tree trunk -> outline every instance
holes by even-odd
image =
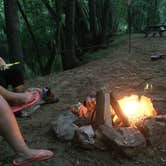
[[[70,69],[77,66],[79,63],[79,61],[76,56],[75,51],[75,5],[76,1],[74,0],[67,0],[65,4],[65,13],[66,17],[65,22],[65,43],[64,50],[65,50],[62,54],[62,61],[64,70]]]
[[[97,28],[96,24],[97,20],[96,11],[96,0],[89,0],[89,17],[90,27],[90,31],[92,44],[93,45],[97,44],[96,43]]]
[[[110,4],[110,0],[106,0],[104,1],[103,12],[103,16],[101,17],[103,17],[102,21],[103,19],[102,28],[102,44],[105,44],[107,39],[108,31],[109,22],[109,18]]]
[[[21,5],[18,0],[17,0],[17,4],[20,12],[27,26],[27,28],[29,32],[31,37],[36,49],[37,55],[39,55],[39,51],[38,44],[32,29],[31,28],[30,24],[26,15],[21,6]]]
[[[128,3],[128,52],[131,53],[131,25],[132,27],[131,22],[131,3]]]
[[[160,22],[159,15],[158,4],[158,0],[148,0],[147,3],[148,6],[147,11],[147,26],[152,26],[158,24]]]
[[[160,23],[159,9],[159,4],[158,0],[154,0],[154,17],[155,15],[154,23],[155,25]]]
[[[61,44],[62,46],[64,35],[64,31],[63,20],[62,22],[63,18],[63,5],[62,1],[57,0],[55,1],[56,13],[56,21],[57,19],[56,24],[56,36],[55,34],[56,43],[57,49],[56,47],[57,53],[61,53],[62,48]]]
[[[46,0],[41,0],[42,2],[48,10],[48,11],[53,19],[56,21],[57,20],[55,11],[54,10],[49,4]]]
[[[6,25],[7,38],[8,42],[9,52],[9,59],[13,61],[20,60],[18,61],[23,61],[23,53],[21,43],[19,29],[19,19],[18,15],[17,0],[4,0],[5,17]]]
[[[44,68],[40,65],[42,65],[41,60],[39,57],[39,47],[36,39],[30,24],[26,15],[24,11],[21,6],[20,2],[17,0],[17,2],[18,8],[27,26],[27,28],[29,32],[35,47],[36,55],[36,56],[38,59],[37,61],[39,65],[41,70]],[[30,63],[25,62],[30,66],[30,68],[34,71],[32,72],[36,72],[36,67],[34,67],[33,63],[32,65],[32,60],[31,58]],[[36,62],[35,58],[34,56],[34,59]]]

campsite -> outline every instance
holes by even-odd
[[[148,0],[141,0],[141,2],[127,1],[125,3],[120,0],[116,2],[109,0],[95,0],[90,1],[86,0],[78,1],[73,0],[64,2],[52,1],[48,0],[34,1],[28,0],[29,4],[27,2],[19,0],[17,3],[20,18],[21,31],[15,31],[18,36],[13,36],[7,40],[4,36],[13,30],[11,24],[6,24],[8,27],[6,34],[2,31],[0,41],[0,52],[3,58],[9,63],[19,62],[20,65],[24,64],[25,90],[29,88],[50,88],[52,94],[58,97],[58,101],[39,104],[38,102],[18,111],[21,114],[15,114],[15,116],[26,144],[31,147],[37,149],[48,149],[54,152],[54,156],[48,160],[43,161],[35,160],[32,162],[27,162],[27,165],[36,166],[119,166],[166,166],[166,160],[166,91],[166,31],[157,27],[165,27],[164,23],[160,24],[164,19],[164,7],[166,7],[166,3],[154,0],[146,9],[145,15],[133,15],[134,11],[137,14],[139,6],[147,7]],[[141,105],[138,111],[144,110],[144,115],[136,122],[132,121],[129,115],[125,114],[123,108],[120,104],[120,99],[131,96],[136,94],[137,102]],[[0,165],[5,166],[11,166],[16,154],[9,144],[6,142],[5,138],[0,136]],[[84,135],[89,136],[85,131],[82,136],[76,135],[78,128],[90,126],[94,133],[92,142]],[[1,10],[4,5],[9,5],[6,9],[9,13],[11,3],[16,3],[16,0],[1,2]],[[96,2],[98,15],[96,15],[96,25],[93,21],[95,12],[91,12],[87,15],[89,11],[94,9],[94,2]],[[149,7],[153,14],[149,15],[149,32],[145,31],[147,25],[146,21]],[[28,24],[24,22],[26,15],[29,20],[29,26],[33,31],[30,37],[27,31]],[[72,118],[66,116],[71,115],[78,120],[72,123],[72,128],[68,128],[68,123]],[[87,96],[94,110],[91,113],[86,102]],[[144,97],[150,102],[150,106],[144,107],[145,102]],[[114,26],[119,17],[121,21],[118,28]],[[148,109],[152,109],[152,115],[145,115],[145,113]],[[89,22],[84,22],[90,16],[94,26]],[[111,5],[113,4],[119,16],[114,13]],[[0,17],[5,25],[5,20],[9,15],[4,17]],[[12,41],[15,37],[18,42],[17,44]],[[133,114],[135,106],[130,106]],[[39,20],[35,17],[31,17],[39,14]],[[46,24],[47,32],[43,31]],[[116,19],[111,21],[111,15]],[[74,125],[77,129],[72,132]],[[75,24],[75,31],[71,27]],[[77,18],[74,24],[73,17]],[[34,24],[36,20],[40,25]],[[38,10],[33,6],[38,5]],[[77,15],[72,15],[74,10]],[[83,21],[78,21],[79,16]],[[69,139],[68,134],[73,134]],[[103,15],[99,15],[101,11],[102,9]],[[88,26],[92,28],[88,32]],[[52,25],[51,21],[57,24]],[[73,7],[76,2],[75,10]],[[139,20],[141,16],[143,21]],[[160,9],[160,13],[156,12]],[[29,42],[33,39],[33,43]],[[115,121],[115,113],[117,118]],[[34,9],[33,12],[29,9]],[[1,14],[4,12],[0,10]],[[37,42],[35,46],[35,39]],[[9,50],[5,48],[8,46]]]

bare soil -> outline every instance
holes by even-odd
[[[62,142],[55,137],[51,129],[51,121],[64,109],[73,104],[84,100],[87,95],[94,94],[101,87],[106,86],[110,91],[111,89],[118,98],[129,93],[134,92],[150,96],[152,98],[162,99],[162,103],[158,104],[157,111],[162,114],[166,114],[166,56],[161,59],[154,61],[150,61],[150,56],[154,53],[166,54],[166,37],[157,37],[153,38],[151,37],[145,38],[141,35],[134,35],[132,38],[132,50],[130,54],[128,52],[128,46],[127,42],[117,48],[112,50],[106,57],[88,63],[77,68],[56,74],[52,74],[48,76],[36,78],[36,79],[27,81],[26,86],[29,87],[42,87],[49,86],[60,98],[60,102],[56,104],[45,105],[28,119],[24,118],[17,118],[21,129],[28,145],[34,148],[44,148],[53,150],[55,153],[55,157],[47,161],[39,162],[34,162],[28,165],[37,166],[105,166],[162,166],[166,165],[166,143],[157,147],[150,145],[139,153],[131,157],[127,157],[112,149],[106,151],[94,150],[84,150],[75,146],[69,142]],[[13,165],[10,163],[14,157],[14,153],[7,143],[0,137],[0,165],[7,166]],[[144,90],[144,89],[147,84],[152,85],[152,89]]]

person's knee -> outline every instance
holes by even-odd
[[[4,108],[5,100],[1,94],[0,95],[0,113],[4,112]]]
[[[24,92],[24,85],[22,84],[18,86],[13,88],[13,91],[18,93],[23,92]]]
[[[0,89],[2,89],[4,87],[0,85]]]

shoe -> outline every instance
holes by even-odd
[[[46,87],[47,88],[43,88],[41,91],[41,98],[40,105],[45,104],[58,103],[59,102],[59,98],[54,95],[51,91],[51,89]]]

